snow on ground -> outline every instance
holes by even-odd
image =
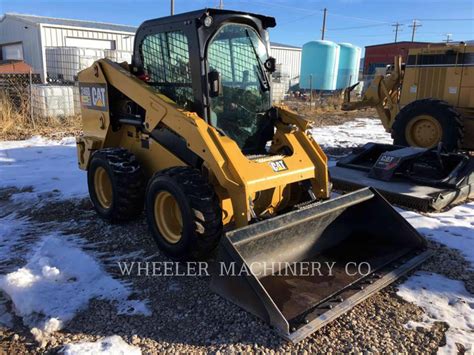
[[[102,339],[95,342],[84,342],[73,344],[69,344],[64,347],[62,351],[63,355],[137,355],[141,354],[141,350],[137,347],[129,345],[123,340],[120,336],[114,335]]]
[[[80,248],[80,240],[57,233],[45,236],[33,249],[26,265],[14,271],[0,277],[0,289],[12,300],[16,314],[22,317],[25,324],[32,327],[32,332],[39,341],[49,334],[62,328],[65,323],[73,318],[78,311],[87,307],[89,300],[95,298],[113,301],[117,306],[118,314],[150,314],[147,306],[142,302],[134,300],[127,300],[131,293],[130,289],[125,285],[109,276],[95,259]]]
[[[338,147],[343,148],[350,148],[359,146],[371,142],[385,143],[392,144],[392,140],[390,134],[386,132],[379,119],[357,118],[356,120],[347,122],[343,125],[318,127],[311,130],[313,136],[319,145],[325,148],[330,147],[334,148]]]
[[[30,228],[29,227],[28,219],[25,217],[19,217],[14,213],[13,213],[0,218],[0,260],[6,261],[14,252],[14,249],[24,246],[25,243],[23,242],[24,236],[28,234]],[[1,265],[0,267],[0,272],[4,270]]]
[[[22,141],[6,141],[0,142],[0,188],[15,187],[22,189],[32,187],[34,192],[23,192],[15,195],[13,200],[54,198],[55,197],[70,198],[86,196],[87,192],[86,174],[78,168],[75,140],[72,136],[58,141],[53,141],[38,136]]]
[[[446,336],[447,344],[443,347],[438,349],[438,354],[455,354],[459,352],[456,343],[462,344],[466,350],[466,354],[472,354],[474,351],[474,297],[467,292],[462,282],[449,279],[441,275],[424,272],[418,272],[400,286],[397,294],[407,301],[415,304],[422,308],[425,312],[424,318],[422,322],[408,322],[407,327],[429,327],[436,321],[441,321],[446,322],[449,326]]]
[[[109,276],[95,258],[82,250],[83,241],[77,237],[64,235],[57,231],[52,233],[41,225],[37,225],[25,218],[12,213],[0,217],[0,259],[9,265],[9,270],[0,267],[0,288],[12,301],[15,313],[28,325],[39,342],[45,339],[48,334],[58,330],[79,311],[87,307],[90,300],[94,298],[112,301],[116,305],[119,314],[150,314],[147,305],[140,301],[127,299],[132,292],[129,286]],[[87,196],[86,174],[78,169],[75,142],[74,138],[70,137],[57,142],[38,137],[23,141],[10,141],[0,142],[0,188],[13,187],[26,190],[12,196],[13,202],[62,198],[77,198]],[[117,339],[113,338],[103,342],[100,348],[116,353],[114,349],[124,348]],[[0,309],[0,322],[7,323],[12,319],[3,305]],[[12,269],[11,262],[18,258],[26,258],[27,262],[23,267]],[[55,229],[61,229],[59,224]]]
[[[11,328],[13,325],[13,319],[12,315],[8,312],[6,304],[8,302],[2,297],[0,297],[0,326],[3,326]]]
[[[432,213],[425,215],[410,211],[405,211],[401,210],[403,217],[421,233],[427,237],[433,240],[443,244],[450,248],[458,250],[464,256],[466,260],[470,262],[474,270],[474,202],[471,202],[455,207],[445,212],[439,213]]]

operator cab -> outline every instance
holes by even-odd
[[[146,77],[149,84],[174,101],[185,110],[195,112],[220,132],[234,140],[246,155],[265,153],[265,144],[273,138],[276,113],[271,104],[271,74],[275,68],[275,60],[268,55],[268,35],[267,28],[275,26],[275,18],[226,10],[206,9],[144,22],[137,31],[132,69],[137,76]]]

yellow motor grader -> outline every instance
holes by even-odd
[[[214,273],[211,286],[215,291],[268,322],[283,336],[293,341],[298,341],[349,309],[420,263],[428,256],[425,240],[374,190],[369,188],[332,198],[326,156],[309,132],[309,122],[282,106],[276,107],[271,104],[271,74],[275,67],[275,60],[268,56],[268,28],[275,26],[275,18],[226,10],[207,9],[143,22],[136,33],[133,59],[130,64],[102,59],[78,74],[84,134],[77,139],[79,167],[87,171],[90,197],[98,215],[115,223],[139,216],[144,208],[151,233],[162,253],[174,259],[183,260],[208,257],[219,246],[217,262],[221,270],[248,270],[244,273]],[[334,265],[329,275],[310,272],[319,263]],[[355,272],[362,263],[364,272]]]
[[[453,45],[431,45],[425,48],[410,49],[406,64],[402,63],[402,56],[397,56],[385,75],[377,75],[370,83],[360,101],[350,101],[351,92],[357,84],[346,89],[343,110],[354,110],[369,107],[375,107],[385,130],[391,134],[394,145],[370,143],[337,162],[337,166],[330,168],[336,190],[349,191],[366,186],[374,187],[393,203],[424,211],[444,209],[474,197],[474,160],[467,151],[474,151],[474,46],[462,43]]]
[[[350,102],[350,94],[357,84],[345,90],[344,110],[354,110],[369,107],[375,107],[385,129],[391,133],[396,145],[430,148],[435,147],[441,142],[445,150],[452,151],[461,149],[468,150],[474,150],[474,46],[462,43],[454,45],[431,45],[425,48],[418,48],[410,49],[406,63],[402,63],[402,56],[395,57],[394,64],[390,66],[386,75],[378,75],[372,80],[364,94],[361,101]]]

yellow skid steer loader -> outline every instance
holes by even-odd
[[[122,221],[138,216],[145,209],[151,234],[162,251],[171,258],[181,260],[205,258],[219,245],[219,253],[211,286],[216,292],[270,323],[285,338],[298,341],[349,309],[420,263],[428,256],[425,240],[374,190],[365,189],[332,199],[326,156],[309,132],[310,123],[284,107],[274,107],[271,103],[271,73],[275,68],[275,60],[268,56],[268,28],[275,26],[275,18],[226,10],[207,9],[144,22],[137,31],[132,63],[115,63],[104,58],[79,74],[80,91],[84,133],[77,141],[79,167],[87,170],[90,197],[99,215],[112,221]],[[318,265],[332,265],[329,272],[319,273]]]

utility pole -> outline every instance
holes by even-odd
[[[413,19],[413,24],[408,27],[412,27],[412,35],[411,42],[414,42],[415,35],[416,29],[417,27],[421,27],[422,25],[419,23],[418,23],[416,19],[414,21]]]
[[[224,8],[223,1],[224,0],[220,0],[219,3],[219,9],[223,9]]]
[[[174,0],[171,0],[171,7],[170,11],[171,15],[174,15]]]
[[[324,40],[325,37],[326,25],[327,8],[324,8],[323,13],[323,20],[322,31],[322,35],[321,39]]]
[[[391,26],[395,27],[395,38],[394,42],[397,42],[398,38],[398,32],[403,30],[400,27],[404,25],[397,22]]]
[[[450,33],[446,34],[445,33],[446,39],[446,43],[452,42],[451,41],[452,34],[448,34]]]

